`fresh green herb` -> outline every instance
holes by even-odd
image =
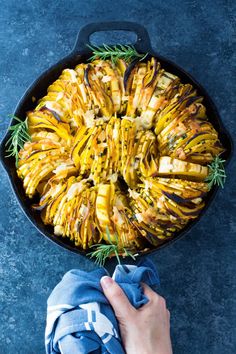
[[[100,266],[104,266],[107,259],[108,258],[110,258],[113,254],[117,257],[118,264],[121,264],[119,254],[121,251],[127,258],[128,256],[134,259],[136,259],[134,254],[133,254],[128,250],[124,247],[119,247],[118,244],[118,239],[117,235],[115,235],[116,239],[116,244],[112,243],[109,230],[107,226],[106,232],[108,237],[109,243],[110,244],[96,244],[91,246],[91,248],[97,247],[96,248],[96,250],[87,254],[87,256],[90,256],[90,258],[95,258],[95,263],[99,265]]]
[[[133,60],[140,57],[140,61],[144,60],[148,54],[149,53],[143,54],[141,54],[137,52],[134,46],[130,45],[123,45],[109,46],[104,44],[101,46],[94,46],[86,45],[92,50],[93,54],[89,60],[92,61],[98,58],[102,59],[103,60],[107,59],[111,59],[114,64],[119,59],[123,59],[127,62],[131,62]]]
[[[10,137],[6,143],[7,148],[6,152],[9,154],[5,156],[7,157],[14,156],[16,161],[16,168],[18,165],[18,150],[23,148],[25,142],[30,141],[31,141],[31,138],[28,132],[28,128],[27,117],[25,121],[21,121],[18,117],[13,116],[14,120],[18,122],[18,123],[9,127],[9,131],[11,132]]]
[[[222,159],[218,156],[216,156],[212,162],[208,166],[210,171],[208,177],[204,180],[207,182],[210,190],[214,185],[222,186],[220,187],[224,188],[224,186],[226,178],[226,174],[225,170],[224,165],[225,160]]]

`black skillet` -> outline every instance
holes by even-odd
[[[151,46],[150,39],[147,30],[137,23],[120,21],[116,22],[92,23],[82,28],[79,33],[73,50],[69,55],[47,70],[29,87],[18,104],[13,114],[23,120],[25,120],[26,112],[35,108],[35,99],[37,100],[46,94],[48,86],[58,78],[64,68],[73,68],[79,63],[86,62],[91,55],[91,50],[86,46],[90,43],[89,38],[93,33],[101,31],[107,31],[120,30],[132,32],[136,34],[137,40],[134,45],[137,51],[141,53],[147,53],[156,57],[161,64],[163,68],[179,77],[183,83],[191,83],[198,91],[199,95],[204,97],[203,105],[205,105],[209,119],[219,134],[220,140],[225,148],[223,157],[228,162],[232,154],[233,146],[231,137],[222,124],[219,114],[214,104],[208,94],[202,86],[186,72],[174,63],[155,53]],[[78,249],[66,238],[56,237],[53,233],[53,227],[43,224],[39,213],[31,208],[32,200],[26,197],[21,180],[17,176],[15,165],[15,160],[12,158],[6,158],[6,149],[5,144],[10,135],[8,131],[1,144],[0,155],[2,163],[8,175],[11,184],[20,205],[22,209],[28,218],[38,230],[42,234],[52,241],[69,250],[85,256],[86,252]],[[214,187],[206,198],[206,205],[200,215],[196,220],[191,222],[173,238],[168,239],[160,244],[157,248],[148,250],[142,253],[142,255],[152,253],[166,246],[187,234],[199,221],[204,212],[206,211],[216,194],[218,188]]]

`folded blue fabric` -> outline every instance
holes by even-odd
[[[66,273],[59,284],[55,287],[48,299],[47,316],[47,321],[45,337],[46,354],[53,354],[57,353],[68,354],[75,354],[79,353],[84,354],[91,353],[95,354],[102,353],[125,354],[121,341],[118,324],[114,313],[100,286],[100,280],[102,276],[110,274],[103,268],[99,268],[91,272],[87,272],[75,269]],[[143,282],[152,287],[159,285],[159,278],[154,265],[149,259],[143,259],[137,266],[133,265],[117,265],[112,277],[121,287],[124,291],[132,305],[137,308],[148,302],[148,298],[143,293],[140,283]]]

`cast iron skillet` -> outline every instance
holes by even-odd
[[[89,39],[92,34],[99,31],[105,31],[120,30],[132,32],[137,35],[137,40],[134,45],[137,51],[141,53],[148,53],[158,59],[163,67],[168,71],[178,76],[183,83],[189,83],[193,85],[204,98],[203,104],[206,106],[208,116],[213,125],[218,132],[221,141],[226,150],[223,156],[228,162],[232,154],[233,146],[231,138],[222,123],[217,110],[211,99],[203,87],[187,73],[174,63],[166,59],[153,51],[151,45],[149,36],[145,28],[138,24],[131,22],[107,22],[103,23],[91,23],[82,28],[78,35],[74,48],[69,55],[47,70],[29,87],[18,104],[13,114],[24,121],[27,111],[34,109],[35,105],[35,99],[37,100],[45,95],[49,85],[56,80],[64,68],[73,68],[78,64],[86,61],[91,55],[91,50],[86,46],[90,43]],[[8,131],[1,144],[0,156],[2,163],[8,175],[9,179],[19,203],[22,209],[28,218],[38,230],[42,234],[52,241],[69,250],[85,256],[86,252],[78,249],[66,238],[56,237],[53,233],[53,227],[43,224],[39,213],[31,208],[32,200],[26,197],[21,180],[17,176],[15,165],[15,160],[12,158],[6,158],[6,149],[5,144],[10,135]],[[206,205],[201,214],[195,221],[191,222],[173,238],[168,239],[160,244],[157,248],[148,250],[142,253],[142,255],[152,253],[166,246],[187,234],[200,219],[200,218],[209,206],[216,194],[218,188],[215,187],[207,196]]]

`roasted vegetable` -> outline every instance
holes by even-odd
[[[149,242],[155,246],[159,244],[161,240],[165,239],[173,235],[173,233],[183,228],[189,220],[197,217],[204,206],[203,198],[208,190],[207,184],[183,180],[164,178],[147,178],[135,191],[130,189],[130,204],[139,227],[147,231],[145,236]]]
[[[44,223],[54,226],[54,233],[60,237],[67,237],[79,248],[87,250],[94,247],[92,254],[102,264],[108,256],[121,254],[131,255],[148,247],[155,247],[184,228],[188,222],[198,217],[204,205],[204,198],[211,187],[215,184],[223,185],[225,180],[224,161],[219,156],[224,150],[219,140],[217,132],[208,118],[202,99],[190,84],[182,84],[178,77],[165,71],[156,59],[150,57],[144,61],[140,61],[144,56],[136,55],[136,61],[125,63],[122,51],[127,48],[115,48],[117,53],[110,51],[110,47],[104,47],[110,54],[108,61],[106,52],[95,51],[96,59],[90,62],[77,65],[75,69],[65,69],[57,80],[49,86],[46,96],[41,99],[35,109],[27,113],[27,121],[20,123],[21,130],[19,143],[16,144],[17,132],[9,141],[11,155],[15,155],[18,161],[17,174],[22,179],[26,195],[39,201],[32,207],[40,212]]]
[[[197,164],[187,162],[176,159],[166,156],[162,156],[159,160],[159,165],[157,173],[157,175],[173,176],[181,176],[192,179],[197,180],[204,180],[208,175],[208,167],[207,167]]]

